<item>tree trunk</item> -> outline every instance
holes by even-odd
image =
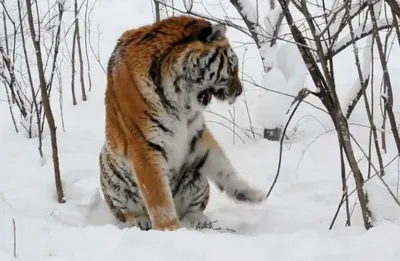
[[[53,164],[55,177],[55,181],[57,194],[57,199],[59,203],[65,202],[64,199],[59,163],[58,151],[55,122],[50,103],[49,97],[46,90],[46,82],[44,72],[44,67],[42,58],[41,54],[40,39],[40,33],[36,35],[34,24],[31,4],[31,0],[26,0],[27,8],[27,12],[30,31],[33,43],[36,52],[37,65],[40,83],[40,88],[44,110],[49,129],[50,130],[52,151]]]

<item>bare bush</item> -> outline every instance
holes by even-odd
[[[393,160],[385,164],[381,152],[373,108],[373,98],[378,92],[373,90],[374,65],[373,52],[375,48],[378,52],[381,69],[383,73],[382,83],[386,94],[381,97],[384,107],[381,115],[387,115],[393,136],[394,142],[400,155],[399,137],[396,120],[393,110],[393,94],[386,54],[390,52],[388,45],[381,40],[379,32],[386,31],[387,39],[391,35],[396,34],[400,45],[400,35],[397,21],[400,13],[398,2],[390,0],[383,1],[373,0],[351,1],[342,2],[338,1],[328,3],[323,0],[314,5],[309,5],[307,1],[303,0],[294,1],[278,0],[279,6],[273,0],[269,1],[269,10],[260,16],[259,1],[252,2],[244,0],[230,0],[231,4],[237,11],[241,20],[227,16],[223,17],[215,17],[208,13],[196,12],[192,1],[190,6],[184,1],[185,8],[181,9],[164,1],[155,0],[159,5],[163,5],[177,12],[196,16],[224,24],[249,36],[254,42],[259,52],[262,65],[266,74],[273,70],[276,65],[270,58],[279,42],[289,42],[295,44],[316,88],[316,92],[299,85],[296,90],[297,96],[280,86],[282,90],[272,92],[295,97],[291,105],[297,101],[302,101],[307,104],[306,98],[310,95],[318,98],[326,109],[321,109],[316,104],[311,105],[329,114],[337,134],[341,163],[342,197],[335,217],[330,227],[332,227],[341,207],[345,202],[347,220],[345,225],[351,225],[351,212],[348,198],[352,193],[348,193],[348,175],[346,175],[346,164],[350,167],[362,213],[365,228],[369,229],[373,225],[372,214],[368,204],[368,195],[364,188],[364,183],[377,176],[382,180],[386,168]],[[368,175],[362,173],[355,156],[352,140],[357,144],[357,140],[350,132],[348,120],[361,98],[364,102],[364,106],[369,122],[370,133],[369,152],[365,156],[369,163]],[[334,61],[339,54],[351,48],[354,53],[357,75],[346,99],[341,104],[337,93]],[[282,126],[264,130],[264,137],[273,140],[284,140]],[[362,63],[358,44],[361,39],[366,39],[367,47],[362,50]],[[374,166],[371,159],[374,146],[379,168]],[[268,195],[279,177],[279,166],[276,176]],[[367,88],[371,88],[372,97],[370,102],[367,93]],[[387,9],[391,11],[385,13],[385,19],[380,18],[381,13]],[[259,86],[267,91],[269,87]],[[385,133],[384,124],[382,128],[381,133]],[[293,16],[294,12],[298,14],[294,20]],[[386,185],[390,195],[394,195]],[[382,134],[382,146],[385,139]],[[376,174],[370,174],[373,168]],[[285,131],[289,122],[285,125]],[[252,81],[243,80],[248,83]]]
[[[57,130],[57,117],[53,114],[54,109],[53,88],[58,91],[59,110],[62,126],[64,130],[63,101],[63,93],[62,80],[65,76],[66,71],[62,69],[62,65],[66,63],[73,68],[79,68],[79,78],[83,102],[87,100],[86,86],[85,81],[89,79],[89,91],[91,87],[89,46],[90,40],[90,12],[94,6],[89,4],[90,0],[86,0],[82,2],[74,1],[72,6],[68,6],[65,0],[49,2],[47,6],[36,1],[18,0],[13,3],[4,0],[0,0],[2,27],[4,34],[0,38],[0,79],[5,88],[9,105],[9,109],[16,133],[22,129],[27,138],[38,138],[38,148],[41,164],[45,164],[46,158],[43,149],[43,136],[49,131],[58,202],[64,202],[64,197],[62,187],[56,130]],[[78,59],[69,64],[65,54],[70,46],[76,44]],[[73,15],[73,19],[65,18],[69,11]],[[84,21],[84,32],[80,25]],[[68,35],[73,35],[70,43]],[[84,42],[80,41],[84,35]],[[84,17],[80,16],[82,10]]]
[[[333,60],[335,53],[331,51],[337,48],[337,42],[333,41],[335,37],[340,31],[331,32],[331,28],[341,28],[341,30],[348,26],[350,30],[350,36],[349,41],[353,47],[354,51],[360,85],[359,90],[363,95],[368,117],[373,133],[377,155],[379,160],[381,176],[383,173],[383,165],[378,142],[375,125],[370,110],[370,105],[366,96],[365,91],[367,82],[365,81],[366,77],[362,74],[369,71],[362,68],[358,57],[357,39],[352,23],[353,13],[361,14],[364,10],[370,14],[370,19],[365,18],[365,25],[362,29],[366,36],[372,35],[377,43],[378,51],[383,55],[383,49],[378,32],[391,26],[385,21],[378,23],[375,13],[376,11],[380,12],[381,7],[375,8],[379,2],[374,3],[369,0],[365,3],[355,7],[350,3],[337,4],[334,8],[327,9],[323,3],[323,13],[342,18],[338,25],[332,27],[335,22],[330,23],[328,17],[325,17],[325,29],[319,30],[321,21],[311,15],[305,1],[298,2],[294,2],[294,6],[304,17],[308,25],[311,36],[308,42],[293,20],[292,14],[289,8],[288,3],[283,0],[278,0],[281,6],[293,37],[300,44],[297,45],[317,89],[313,94],[320,99],[328,111],[336,129],[340,148],[344,150],[348,163],[352,171],[365,226],[366,230],[372,227],[371,211],[368,205],[368,194],[363,190],[365,179],[362,173],[355,158],[351,142],[351,136],[348,125],[347,119],[344,115],[342,107],[338,99],[334,74]],[[389,75],[386,65],[385,57],[380,56],[385,82],[388,86],[388,90],[391,89]],[[363,63],[369,63],[371,59],[365,59]],[[372,49],[374,41],[369,41]],[[346,186],[343,187],[344,193],[347,191]],[[351,101],[352,106],[358,103]],[[320,64],[321,68],[317,65],[317,60]],[[359,95],[354,99],[358,99]]]

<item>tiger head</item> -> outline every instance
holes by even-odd
[[[179,77],[183,78],[191,92],[196,92],[198,101],[201,105],[205,106],[210,103],[212,96],[222,101],[226,101],[230,104],[234,103],[236,99],[243,91],[243,87],[239,79],[238,58],[225,35],[227,30],[225,25],[221,24],[210,24],[195,33],[194,40],[181,47],[180,55],[175,67],[178,72]]]

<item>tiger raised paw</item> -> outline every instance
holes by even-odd
[[[259,203],[265,199],[265,193],[252,187],[238,175],[221,148],[205,124],[203,112],[213,97],[219,100],[234,103],[243,90],[238,74],[238,59],[225,35],[226,27],[221,24],[212,24],[205,20],[187,16],[180,16],[166,19],[154,24],[127,31],[120,37],[108,62],[107,75],[107,86],[105,96],[106,139],[99,155],[101,188],[108,206],[116,218],[140,229],[175,230],[181,227],[195,227],[202,226],[211,227],[211,223],[203,213],[209,201],[209,178],[233,200]]]

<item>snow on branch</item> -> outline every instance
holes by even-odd
[[[263,30],[258,23],[256,9],[252,4],[245,0],[230,0],[231,4],[236,8],[249,30],[258,48],[262,47],[261,46],[261,43],[265,40],[262,36],[263,34]]]
[[[359,51],[357,45],[357,41],[354,39],[356,32],[353,31],[353,27],[349,22],[350,34],[353,43],[353,47],[356,59],[356,65],[359,72],[359,76],[353,85],[353,86],[344,102],[344,107],[346,117],[348,120],[350,116],[362,95],[364,94],[370,80],[371,74],[372,58],[374,45],[374,41],[373,34],[367,36],[366,44],[366,48],[363,49],[363,60],[362,65],[359,60],[358,55]],[[373,7],[374,12],[376,17],[379,17],[382,11],[383,1],[381,1],[376,4]],[[363,23],[363,28],[358,28],[358,33],[367,29],[366,19]],[[370,123],[373,124],[373,121]],[[368,106],[367,111],[368,113]]]
[[[276,6],[274,0],[269,1],[270,5],[270,9],[263,18],[264,28],[260,24],[258,15],[258,11],[249,1],[245,0],[230,0],[231,4],[235,7],[245,23],[259,51],[260,55],[265,71],[267,72],[271,70],[275,62],[275,58],[277,49],[276,42],[280,28],[282,22],[284,17],[280,6]]]
[[[327,21],[326,26],[318,35],[322,35],[327,32],[332,36],[336,36],[343,30],[346,25],[346,20],[351,20],[360,14],[368,5],[366,0],[361,0],[354,3],[349,3],[351,7],[347,8],[347,3],[342,4],[338,1],[334,1],[327,17]],[[381,0],[373,0],[376,2]]]
[[[373,38],[370,34],[367,39],[367,47],[370,47],[364,49],[363,54],[363,62],[361,66],[361,73],[362,79],[357,79],[353,85],[346,98],[344,102],[343,109],[345,113],[347,119],[349,118],[356,105],[361,97],[363,93],[362,88],[366,88],[369,82],[370,78],[370,71],[372,63],[371,62],[372,56]]]
[[[349,46],[355,41],[357,41],[364,38],[373,33],[374,29],[373,27],[373,23],[372,22],[364,26],[365,25],[363,25],[355,29],[354,28],[355,39],[353,40],[350,33],[341,39],[333,48],[333,55],[337,54]],[[392,26],[393,20],[392,18],[388,17],[388,18],[377,20],[377,31],[390,28]]]

